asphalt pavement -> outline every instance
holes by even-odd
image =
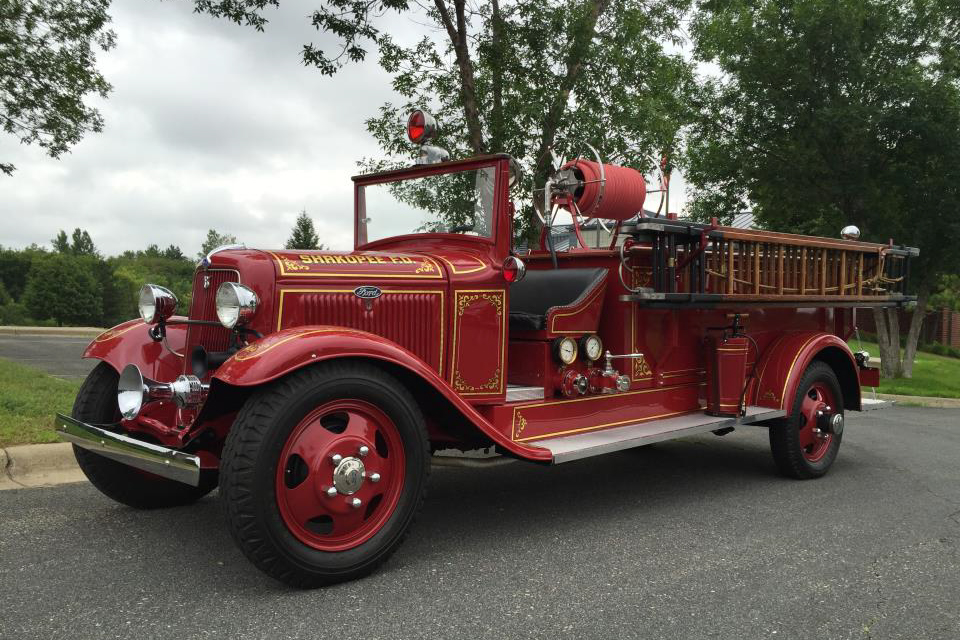
[[[83,337],[66,336],[0,335],[0,358],[5,358],[36,367],[56,377],[75,378],[85,378],[96,364],[95,360],[83,360],[81,355],[92,339]]]
[[[519,463],[491,469],[438,469],[432,474],[426,506],[407,541],[387,564],[368,579],[312,591],[294,591],[262,575],[237,551],[223,523],[215,495],[191,507],[143,513],[112,503],[86,484],[0,492],[0,637],[4,639],[197,638],[363,638],[822,638],[960,638],[960,409],[893,408],[850,416],[840,456],[831,473],[821,480],[801,482],[776,476],[763,429],[748,426],[722,438],[707,435],[548,468]]]

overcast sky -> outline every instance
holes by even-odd
[[[281,11],[271,11],[265,33],[192,13],[192,2],[141,0],[115,3],[111,8],[117,48],[99,57],[99,67],[115,88],[106,101],[97,101],[106,123],[103,133],[90,135],[59,160],[50,159],[37,147],[20,146],[13,137],[0,133],[0,160],[17,165],[13,178],[0,176],[0,243],[4,246],[48,245],[59,229],[87,228],[101,252],[113,254],[150,245],[179,245],[186,255],[196,254],[208,228],[233,234],[249,246],[270,248],[282,246],[299,211],[307,209],[324,244],[336,248],[352,248],[352,191],[350,179],[361,157],[376,157],[380,152],[363,124],[384,101],[399,100],[390,87],[390,77],[377,66],[375,54],[330,79],[300,64],[301,44],[326,40],[309,26],[307,6],[284,2]],[[390,31],[416,39],[418,27],[401,18],[392,18],[403,28]],[[676,210],[682,202],[682,185],[675,179],[670,198]]]

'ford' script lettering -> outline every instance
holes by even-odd
[[[355,289],[354,293],[358,298],[365,299],[375,299],[380,297],[382,293],[378,287],[374,286],[362,286]]]

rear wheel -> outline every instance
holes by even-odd
[[[221,466],[221,494],[230,530],[241,549],[256,566],[275,578],[297,587],[311,587],[355,578],[370,573],[399,547],[423,502],[429,468],[429,446],[422,416],[413,397],[397,380],[379,368],[362,362],[328,363],[299,371],[261,390],[247,401],[228,435]]]
[[[805,371],[798,386],[790,417],[770,423],[769,438],[774,459],[780,471],[785,475],[800,479],[816,478],[825,474],[836,459],[842,438],[843,416],[843,400],[841,388],[835,372],[825,363],[816,360]]]
[[[207,471],[202,474],[200,486],[196,487],[161,477],[104,457],[74,444],[74,454],[79,466],[88,479],[101,493],[118,502],[137,509],[152,509],[185,505],[194,502],[214,489],[217,484],[216,472]],[[81,387],[73,407],[72,416],[76,419],[92,425],[110,425],[119,423],[121,417],[117,404],[117,384],[119,375],[115,369],[107,363],[101,362],[91,372]]]

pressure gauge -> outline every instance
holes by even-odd
[[[554,343],[554,354],[558,360],[564,364],[569,365],[576,360],[578,349],[577,343],[571,338],[567,337],[557,339]]]
[[[580,341],[580,347],[588,360],[593,361],[599,360],[603,352],[603,347],[601,339],[596,335],[586,335]]]

